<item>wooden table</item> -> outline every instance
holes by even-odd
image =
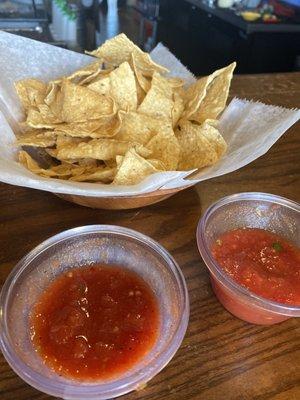
[[[167,367],[149,383],[144,390],[127,395],[123,399],[165,400],[300,400],[300,320],[292,319],[278,325],[267,327],[251,325],[233,317],[219,304],[212,292],[206,268],[198,252],[195,239],[195,232],[198,221],[206,208],[220,197],[242,191],[265,191],[300,201],[300,125],[296,124],[265,156],[238,171],[200,184],[195,188],[186,190],[163,202],[141,209],[126,211],[107,211],[88,209],[65,202],[49,193],[1,184],[0,189],[0,283],[2,284],[16,262],[41,241],[65,229],[88,224],[116,224],[138,230],[152,237],[166,247],[179,263],[185,276],[189,291],[191,308],[190,321],[186,336],[179,351]],[[299,107],[300,93],[300,73],[253,76],[236,76],[231,89],[234,95],[290,107]],[[18,378],[1,355],[0,360],[0,400],[27,400],[52,398],[33,389]]]

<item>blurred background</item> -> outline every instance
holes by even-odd
[[[102,44],[105,40],[123,32],[144,50],[149,51],[159,42],[163,42],[195,75],[204,75],[235,60],[238,64],[237,73],[243,74],[248,73],[300,71],[300,0],[88,0],[0,0],[0,29],[6,31],[77,51],[91,50]]]

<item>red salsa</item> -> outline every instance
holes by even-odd
[[[215,242],[212,248],[213,256],[226,273],[237,282],[256,294],[263,297],[280,303],[284,303],[292,305],[300,305],[300,249],[288,242],[280,236],[265,230],[259,229],[246,228],[233,230],[225,233]]]
[[[49,366],[61,375],[81,380],[97,380],[108,379],[129,369],[143,357],[152,347],[157,339],[159,327],[159,312],[157,300],[153,292],[147,283],[135,273],[121,267],[97,265],[97,266],[76,268],[57,277],[44,292],[35,306],[31,315],[31,336],[35,349]]]

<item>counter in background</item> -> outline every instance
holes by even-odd
[[[201,0],[179,0],[175,2],[169,0],[161,1],[160,14],[162,22],[159,26],[158,40],[162,41],[197,75],[204,75],[235,60],[238,64],[237,73],[287,72],[296,70],[296,59],[300,49],[300,23],[283,23],[269,24],[257,22],[245,22],[242,17],[235,14],[233,10],[210,7]]]

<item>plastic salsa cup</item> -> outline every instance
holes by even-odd
[[[0,299],[0,348],[11,367],[23,380],[37,389],[53,396],[65,399],[92,400],[110,399],[142,387],[162,369],[171,359],[180,346],[186,331],[189,317],[189,300],[186,284],[182,273],[176,262],[164,248],[148,237],[135,231],[121,227],[108,225],[92,225],[72,229],[59,233],[40,244],[23,258],[11,272],[2,289]],[[30,339],[29,324],[30,311],[45,288],[60,274],[82,265],[92,265],[97,263],[120,266],[132,270],[142,277],[151,287],[159,303],[160,323],[157,341],[147,354],[129,370],[120,375],[104,381],[82,382],[61,376],[50,369],[36,352]]]
[[[236,194],[223,198],[208,208],[204,215],[199,222],[197,230],[197,242],[200,253],[210,273],[211,282],[214,293],[223,306],[232,314],[241,319],[254,324],[269,325],[281,322],[291,317],[300,317],[300,306],[294,306],[275,302],[254,294],[230,278],[214,259],[211,253],[211,246],[223,233],[239,228],[258,228],[270,231],[279,235],[299,247],[300,243],[300,205],[288,199],[270,194],[251,192]]]

